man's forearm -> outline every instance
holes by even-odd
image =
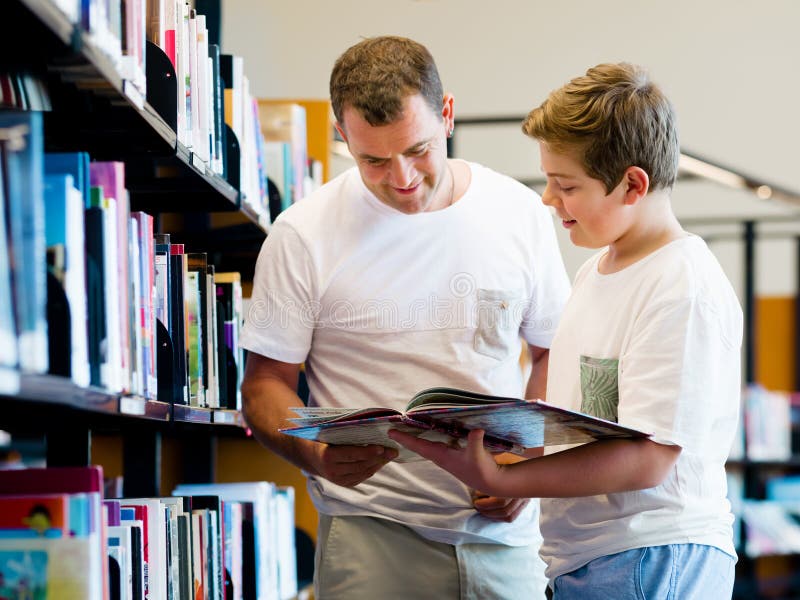
[[[264,446],[300,468],[313,473],[315,470],[309,462],[309,457],[313,451],[313,442],[282,434],[277,429],[292,425],[287,419],[294,416],[290,408],[304,405],[295,392],[279,379],[268,377],[246,382],[242,387],[244,417],[255,438]]]

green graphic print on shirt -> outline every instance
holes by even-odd
[[[611,358],[606,359],[580,356],[580,365],[581,390],[582,394],[581,412],[610,421],[617,422],[619,397],[618,384],[618,368],[619,360]]]

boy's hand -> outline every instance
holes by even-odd
[[[499,473],[502,467],[496,463],[491,453],[483,447],[484,430],[471,430],[468,436],[466,448],[456,447],[439,442],[433,442],[419,438],[413,435],[395,430],[388,431],[389,437],[410,450],[430,460],[456,477],[470,487],[485,491],[494,495],[503,496],[502,492],[498,493],[496,488]]]
[[[490,496],[472,489],[473,506],[484,517],[495,520],[507,522],[513,522],[521,513],[531,500],[527,498],[503,498]]]

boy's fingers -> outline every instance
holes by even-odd
[[[389,437],[408,449],[419,454],[424,457],[429,459],[438,458],[442,452],[443,444],[422,439],[410,434],[392,429],[388,433]]]

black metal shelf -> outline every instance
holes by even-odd
[[[79,387],[67,378],[51,375],[30,375],[24,374],[19,377],[19,391],[11,395],[0,395],[0,402],[4,407],[0,421],[0,428],[31,430],[46,426],[62,426],[67,412],[83,424],[99,424],[102,428],[123,429],[129,423],[159,422],[173,426],[184,424],[206,424],[216,429],[220,426],[244,428],[244,423],[239,411],[224,409],[205,408],[161,402],[131,395],[111,393],[103,389]]]

